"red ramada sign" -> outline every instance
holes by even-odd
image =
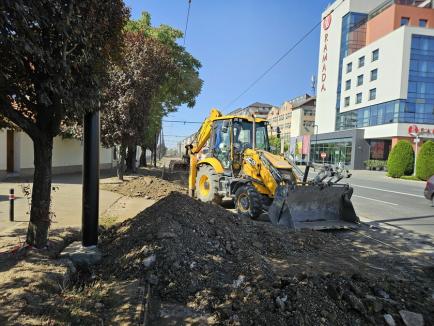
[[[325,32],[324,35],[324,45],[322,49],[322,57],[321,64],[322,68],[321,73],[321,92],[326,91],[325,83],[327,79],[327,71],[328,49],[328,38],[329,36],[327,31],[330,27],[332,20],[332,18],[331,13],[324,18],[323,23],[323,28]]]
[[[430,138],[434,137],[434,128],[420,128],[416,125],[411,125],[408,127],[408,131],[409,135],[416,134],[420,137],[426,137]]]

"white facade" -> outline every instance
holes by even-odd
[[[319,133],[327,133],[336,131],[336,103],[338,99],[338,81],[341,85],[339,106],[340,114],[379,104],[397,100],[406,100],[408,96],[410,62],[412,38],[414,34],[419,35],[434,36],[434,29],[425,27],[401,26],[389,33],[343,58],[341,56],[341,45],[343,17],[349,13],[368,14],[385,2],[382,0],[362,1],[350,0],[342,3],[338,0],[324,12],[322,16],[324,20],[322,25],[319,57],[318,84],[316,119]],[[386,124],[370,127],[362,127],[365,131],[365,139],[400,137],[408,136],[408,133],[398,133],[397,130],[403,130],[411,124],[403,123],[403,127],[395,128],[393,124]],[[378,60],[373,60],[373,51],[378,51]],[[375,70],[377,75],[376,80],[371,80],[371,74]],[[359,68],[359,60],[364,56],[364,65]],[[358,85],[358,77],[363,75],[363,83]],[[353,64],[350,73],[347,68],[349,63]],[[340,72],[339,66],[340,59],[343,59]],[[350,81],[350,88],[347,90],[347,81]],[[361,93],[361,102],[356,100]],[[338,80],[340,73],[342,79]]]
[[[434,36],[434,30],[430,29],[404,26],[401,27],[380,39],[344,58],[343,62],[341,86],[342,85],[340,112],[346,112],[361,108],[368,106],[400,99],[407,99],[409,74],[411,42],[413,34]],[[358,68],[358,62],[360,57],[365,57],[365,63],[363,67]],[[376,98],[372,100],[369,99],[371,89],[376,89]],[[377,69],[377,79],[371,82],[371,72]],[[358,93],[362,93],[362,103],[356,103],[356,97]],[[374,50],[378,50],[378,60],[373,61],[372,56]],[[357,78],[362,75],[363,77],[363,84],[357,87]],[[351,87],[348,91],[345,88],[347,80],[351,80]],[[347,74],[347,65],[352,62],[352,71]],[[349,98],[349,106],[345,104],[346,98]],[[389,134],[388,137],[397,136],[396,134]]]
[[[316,121],[319,133],[323,133],[335,131],[336,111],[337,93],[339,77],[339,66],[342,24],[342,19],[348,12],[368,13],[374,9],[384,1],[378,0],[349,1],[337,1],[324,11],[322,15],[323,23],[321,29],[321,33],[319,55],[317,97]]]
[[[341,112],[346,112],[368,106],[393,100],[406,98],[407,96],[411,38],[405,31],[406,28],[403,26],[388,35],[344,58],[342,72]],[[376,90],[376,98],[373,100],[368,99],[371,88]],[[358,68],[358,62],[361,57],[365,58],[365,63],[363,67]],[[375,69],[377,72],[377,80],[371,81],[371,74]],[[356,103],[356,95],[362,93],[362,99],[361,103]],[[378,50],[378,60],[372,61],[373,52]],[[363,76],[363,84],[359,86],[357,84],[358,76]],[[351,88],[346,91],[345,86],[347,80],[351,80]],[[352,72],[348,73],[346,71],[348,63],[352,63]],[[345,101],[349,97],[350,101],[347,107]]]
[[[27,175],[33,173],[34,165],[34,158],[33,143],[28,135],[22,132],[14,132],[14,160],[13,158],[14,167],[13,171],[7,171],[7,134],[6,130],[0,130],[0,176],[9,173],[13,173],[19,175]],[[59,136],[54,138],[53,147],[52,165],[53,169],[53,173],[59,173],[80,172],[83,159],[83,145],[81,141],[73,139],[64,139]],[[113,149],[100,147],[100,164],[101,168],[110,168],[114,165],[113,158]]]

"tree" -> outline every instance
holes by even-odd
[[[102,115],[102,139],[105,146],[120,145],[120,163],[118,167],[119,178],[123,179],[124,165],[127,147],[133,148],[137,145],[142,146],[142,153],[147,147],[155,151],[155,138],[161,127],[161,120],[164,115],[176,111],[179,106],[185,103],[190,107],[194,106],[196,97],[200,92],[202,84],[198,71],[200,63],[175,42],[183,33],[166,25],[152,28],[149,13],[143,13],[141,18],[136,21],[129,21],[124,30],[124,57],[123,62],[112,67],[103,107],[109,112]]]
[[[166,75],[173,67],[170,55],[169,49],[156,40],[136,32],[124,32],[124,45],[121,62],[112,66],[109,72],[109,81],[104,94],[101,132],[103,144],[107,146],[120,145],[118,172],[119,178],[123,180],[124,164],[128,146],[136,146],[140,135],[144,134],[147,118],[153,95],[164,81]]]
[[[10,121],[29,135],[34,145],[34,173],[30,221],[27,234],[27,243],[40,248],[46,245],[49,225],[51,190],[52,156],[53,138],[60,133],[61,121],[80,120],[84,114],[98,109],[99,94],[100,86],[105,79],[105,73],[108,62],[116,56],[120,43],[121,31],[128,17],[128,11],[121,0],[98,1],[100,0],[79,1],[41,0],[36,1],[24,0],[3,0],[0,4],[0,55],[2,62],[0,66],[0,115]]]
[[[416,175],[419,179],[423,180],[427,180],[434,175],[434,141],[427,141],[421,147],[417,157],[416,171]]]
[[[414,152],[411,143],[405,140],[400,140],[393,148],[389,155],[387,165],[388,171],[388,175],[395,178],[398,178],[404,175],[411,175],[413,171],[414,163]]]

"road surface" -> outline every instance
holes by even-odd
[[[347,180],[354,189],[353,199],[352,200],[357,213],[360,217],[378,222],[386,223],[393,226],[424,234],[429,234],[434,236],[434,207],[431,207],[431,202],[424,198],[423,193],[425,182],[396,179],[388,178],[384,172],[356,170],[352,171],[353,176]]]

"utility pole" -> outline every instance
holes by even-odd
[[[98,242],[98,226],[99,204],[99,155],[100,133],[100,121],[99,112],[85,114],[84,120],[83,143],[83,181],[82,204],[82,246],[87,247],[96,246]]]

